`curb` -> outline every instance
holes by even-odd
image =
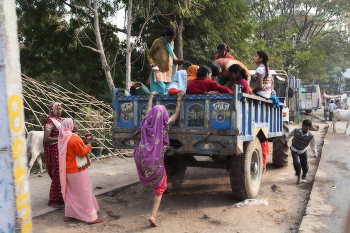
[[[319,197],[321,190],[319,186],[318,181],[321,180],[321,177],[324,177],[325,172],[323,170],[322,154],[318,163],[318,164],[316,173],[314,179],[308,203],[305,209],[305,211],[301,222],[299,228],[298,232],[316,232],[314,226],[316,225],[320,225],[318,218],[320,214],[318,209],[313,206],[319,206],[321,202],[324,205],[327,200],[325,200]],[[327,140],[326,138],[328,134],[329,125],[328,123],[324,121],[327,125],[324,129],[325,131],[325,135],[323,139],[323,140],[322,151]],[[313,116],[315,117],[321,120],[319,117]]]
[[[124,185],[117,185],[107,188],[99,190],[95,189],[94,192],[95,196],[100,196],[105,194],[116,189],[122,189],[127,188],[136,184],[140,182],[138,181],[136,182],[131,183]],[[32,212],[32,217],[33,219],[41,216],[42,215],[55,211],[62,209],[63,208],[56,209],[49,206],[46,207],[38,211]]]

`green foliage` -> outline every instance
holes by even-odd
[[[265,50],[269,51],[271,57],[270,67],[273,69],[282,68],[304,80],[326,80],[328,76],[327,73],[337,67],[349,67],[348,56],[350,48],[348,41],[349,35],[348,36],[350,6],[347,0],[329,1],[321,0],[310,0],[306,1],[298,0],[289,1],[277,0],[248,0],[247,2],[251,7],[253,16],[257,23],[255,33],[255,37],[262,41],[266,41],[266,46]]]
[[[179,17],[184,18],[183,45],[185,68],[192,64],[203,65],[214,59],[217,44],[223,42],[231,47],[230,53],[238,60],[246,64],[249,69],[256,69],[251,57],[259,50],[266,50],[270,56],[269,65],[271,69],[283,69],[303,80],[319,80],[325,82],[329,79],[333,80],[333,75],[328,73],[338,67],[343,68],[350,66],[350,46],[348,40],[350,5],[347,0],[328,1],[324,0],[294,0],[290,1],[278,0],[239,0],[231,1],[217,0],[213,1],[205,0],[149,0],[145,1],[133,0],[132,25],[132,32],[139,32],[149,9],[153,9],[149,14],[159,11],[163,14],[153,18],[145,25],[144,30],[155,30],[160,31],[170,26],[177,27]],[[32,77],[49,83],[54,82],[68,89],[66,82],[71,82],[79,88],[101,100],[110,102],[111,98],[98,54],[80,45],[76,38],[80,38],[82,45],[95,47],[95,38],[91,21],[81,10],[90,13],[85,6],[86,1],[78,0],[64,1],[16,0],[21,48],[21,58],[22,72]],[[116,33],[100,24],[100,31],[114,81],[116,87],[123,89],[125,85],[125,43],[120,41]],[[148,63],[146,53],[155,39],[159,38],[160,33],[141,35],[138,48],[132,52],[132,80],[146,83],[149,73]],[[114,26],[110,22],[115,19],[117,10],[127,6],[128,0],[100,0],[98,9],[101,22]],[[67,4],[73,5],[76,9],[68,6]]]
[[[249,40],[253,31],[253,22],[250,20],[248,7],[244,0],[230,1],[219,0],[217,1],[211,1],[203,3],[204,9],[200,12],[200,16],[189,18],[184,21],[184,26],[185,30],[183,35],[184,45],[184,58],[188,67],[191,64],[203,65],[213,60],[217,52],[216,48],[219,43],[223,42],[229,45],[231,49],[231,54],[239,60],[243,62],[248,62],[254,54],[246,55],[250,53],[247,50],[250,46]]]
[[[96,40],[90,24],[83,24],[84,20],[80,15],[75,14],[74,17],[66,17],[75,13],[65,6],[61,2],[43,1],[17,1],[17,9],[19,29],[19,33],[21,44],[20,57],[22,72],[41,81],[45,81],[49,84],[53,82],[65,87],[69,88],[68,82],[71,82],[79,88],[101,100],[111,102],[111,98],[100,60],[99,55],[95,52],[87,48],[82,47],[78,42],[76,37],[80,38],[82,44],[93,47]],[[116,55],[116,60],[121,60],[125,58],[119,53],[122,45],[115,33],[109,31],[101,26],[101,33],[106,51],[106,55],[112,65]],[[111,67],[115,85],[118,87],[122,87],[125,79],[121,74],[124,67],[118,63]],[[105,1],[99,9],[101,18],[107,17],[115,12],[110,1]],[[83,5],[77,5],[82,8]]]

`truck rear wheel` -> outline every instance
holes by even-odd
[[[183,181],[185,175],[186,167],[183,162],[184,161],[179,159],[181,158],[176,158],[168,156],[164,156],[164,165],[166,170],[167,176],[167,191],[173,191],[179,188],[181,185]]]
[[[284,167],[288,166],[288,162],[289,150],[288,145],[285,143],[285,136],[282,136],[282,137],[277,137],[273,142],[273,164],[277,167]]]
[[[234,198],[241,200],[255,198],[258,194],[261,185],[263,162],[261,145],[259,140],[256,136],[253,141],[247,142],[244,143],[244,154],[240,155],[235,155],[231,157],[230,164],[230,182]]]

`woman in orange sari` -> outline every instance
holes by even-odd
[[[89,175],[88,166],[91,165],[87,156],[91,149],[92,137],[84,139],[88,145],[84,146],[84,143],[80,137],[74,133],[78,131],[78,125],[71,117],[62,122],[62,126],[60,130],[58,141],[60,178],[62,196],[65,203],[65,217],[64,221],[67,222],[73,218],[90,223],[91,224],[104,222],[104,220],[98,218],[97,212],[99,208],[97,201],[93,193],[93,190]]]

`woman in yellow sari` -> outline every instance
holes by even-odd
[[[151,92],[156,91],[160,95],[164,95],[165,91],[168,87],[172,81],[174,75],[177,71],[177,65],[183,64],[183,60],[178,60],[173,51],[174,47],[174,40],[176,36],[176,32],[174,28],[171,27],[161,34],[161,37],[155,40],[147,54],[151,69],[150,84]]]

